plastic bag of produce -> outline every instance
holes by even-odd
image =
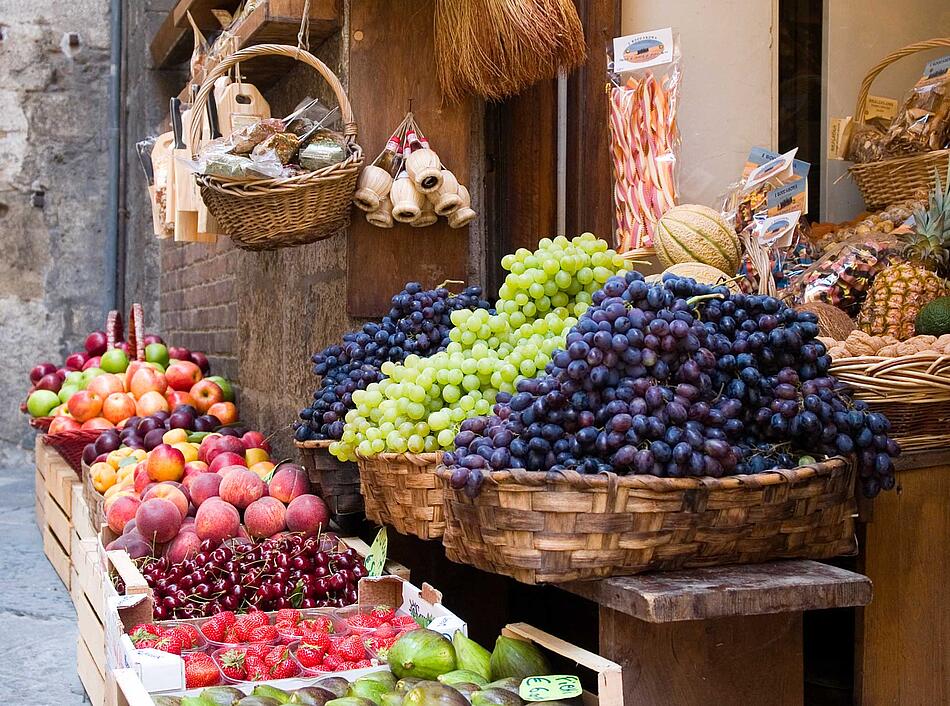
[[[906,96],[899,111],[887,131],[885,149],[890,156],[897,156],[943,149],[950,139],[950,61],[950,55],[928,62],[922,76]]]

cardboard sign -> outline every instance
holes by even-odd
[[[385,527],[382,527],[374,540],[369,552],[365,558],[364,563],[370,577],[377,577],[383,574],[388,548],[388,535]]]
[[[578,677],[571,675],[550,675],[548,676],[537,676],[525,678],[519,686],[519,696],[523,699],[531,702],[548,701],[573,698],[581,695],[583,691]]]

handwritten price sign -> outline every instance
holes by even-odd
[[[519,695],[522,699],[532,702],[568,699],[581,695],[583,691],[578,677],[570,675],[552,675],[548,676],[536,676],[525,678],[519,686]]]
[[[382,527],[377,535],[364,561],[365,566],[370,577],[377,577],[382,575],[386,559],[388,547],[388,538],[385,527]]]

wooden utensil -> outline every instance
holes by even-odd
[[[219,119],[218,126],[223,135],[227,138],[234,132],[257,122],[262,119],[271,117],[270,106],[254,85],[236,80],[221,90],[221,97],[217,105]],[[239,65],[235,71],[239,75]]]
[[[190,128],[190,109],[181,112],[181,103],[177,97],[172,97],[171,116],[175,141],[173,153],[174,158],[175,206],[175,242],[191,242],[197,240],[198,218],[198,201],[193,173],[184,162],[191,161],[192,156],[183,139],[184,131]]]
[[[159,238],[168,238],[173,231],[173,226],[170,230],[166,223],[168,191],[168,160],[170,156],[173,142],[173,135],[170,131],[162,134],[157,137],[150,152],[146,154],[140,151],[139,156],[149,184],[149,194],[152,208],[153,230],[154,235]]]
[[[196,186],[198,198],[198,214],[197,239],[202,242],[216,242],[220,228],[216,220],[202,200],[200,193],[200,188]],[[208,101],[208,132],[209,140],[221,138],[221,133],[218,127],[218,117],[215,97],[211,96]]]

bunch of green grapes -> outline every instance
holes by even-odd
[[[602,241],[587,233],[570,240],[563,237],[542,239],[535,253],[522,249],[503,258],[502,265],[509,273],[500,289],[495,315],[483,309],[460,309],[451,313],[450,343],[446,350],[424,358],[412,354],[400,364],[385,362],[381,369],[386,378],[352,394],[355,407],[347,413],[342,438],[329,449],[340,460],[354,460],[357,452],[366,457],[384,452],[427,452],[451,448],[459,424],[466,418],[490,414],[497,392],[514,393],[518,380],[543,373],[555,350],[564,347],[565,336],[591,303],[591,296],[610,277],[626,269],[626,263]]]

